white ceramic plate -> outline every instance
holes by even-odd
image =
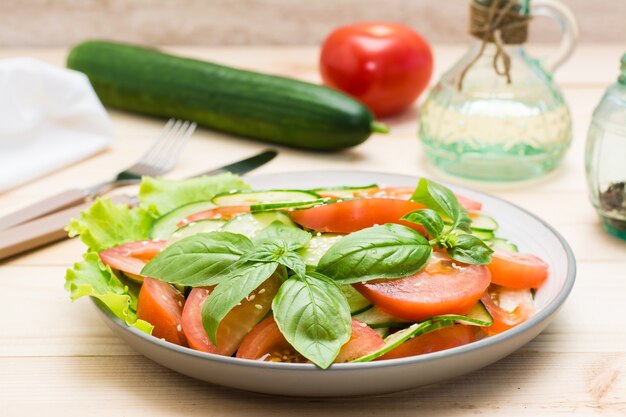
[[[128,327],[104,309],[95,304],[108,326],[138,352],[166,367],[195,378],[212,383],[262,393],[295,396],[311,396],[322,397],[378,394],[404,390],[441,381],[471,372],[497,361],[515,351],[538,335],[550,322],[571,291],[575,278],[575,259],[569,246],[554,229],[530,213],[510,203],[476,191],[449,185],[458,193],[483,202],[483,212],[495,216],[500,226],[498,234],[508,238],[519,245],[521,251],[534,253],[544,259],[550,266],[549,279],[537,293],[535,301],[538,313],[525,323],[503,333],[461,347],[414,357],[366,363],[335,364],[324,371],[310,364],[269,363],[209,354],[178,346]],[[254,189],[309,188],[346,185],[367,185],[373,183],[386,186],[411,186],[417,183],[417,177],[369,172],[339,171],[325,172],[313,171],[251,176],[247,179]]]

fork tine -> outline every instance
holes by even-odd
[[[187,140],[192,136],[196,128],[196,123],[185,121],[181,127],[177,132],[177,137],[170,141],[169,146],[166,153],[162,154],[165,158],[159,161],[159,165],[163,166],[167,170],[171,169],[177,160],[180,153]]]
[[[177,145],[181,140],[186,138],[186,133],[190,122],[178,120],[175,124],[170,133],[167,141],[159,150],[158,154],[156,154],[151,162],[151,165],[158,169],[167,170],[171,169],[176,160],[174,153],[177,147]]]
[[[148,150],[137,162],[140,163],[150,165],[155,165],[157,161],[166,150],[169,142],[174,138],[175,138],[176,132],[180,127],[182,123],[180,120],[174,119],[169,119],[168,121],[153,144]]]

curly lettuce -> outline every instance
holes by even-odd
[[[170,211],[180,206],[191,203],[201,201],[211,200],[215,195],[234,190],[240,190],[249,189],[249,187],[239,176],[229,173],[210,176],[204,176],[183,180],[173,180],[158,178],[144,177],[140,186],[139,197],[141,207],[161,215]]]
[[[87,252],[83,257],[83,261],[76,263],[66,271],[65,282],[65,288],[70,294],[70,298],[74,300],[86,296],[94,297],[107,307],[114,315],[122,320],[128,325],[150,334],[154,326],[143,320],[137,319],[136,309],[137,309],[138,286],[127,285],[114,274],[110,267],[103,264],[97,253]]]

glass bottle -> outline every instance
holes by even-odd
[[[588,133],[586,151],[586,171],[590,197],[592,203],[599,214],[604,227],[611,234],[626,240],[626,53],[621,57],[621,71],[617,82],[609,87],[598,105],[594,111],[592,120]]]
[[[556,0],[531,0],[532,14],[551,16],[559,21],[563,30],[561,46],[554,55],[544,60],[532,59],[524,49],[525,35],[505,42],[487,41],[479,38],[459,61],[443,75],[420,109],[419,134],[428,161],[438,169],[452,175],[480,181],[518,181],[540,176],[556,168],[570,144],[572,135],[571,120],[569,110],[550,72],[558,67],[572,52],[578,28],[575,19],[569,10]],[[502,52],[509,58],[508,77],[504,77],[501,69],[497,72],[497,61],[502,59]],[[491,1],[473,0],[484,7],[491,7]],[[507,1],[493,0],[505,5]]]

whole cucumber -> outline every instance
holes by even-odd
[[[203,61],[169,55],[152,49],[105,41],[88,41],[77,45],[69,52],[67,67],[86,74],[99,97],[105,105],[143,114],[189,120],[210,128],[242,136],[299,148],[318,150],[337,150],[361,144],[374,132],[387,132],[386,126],[374,120],[371,112],[357,101],[342,93],[325,87],[292,79],[236,69]]]

